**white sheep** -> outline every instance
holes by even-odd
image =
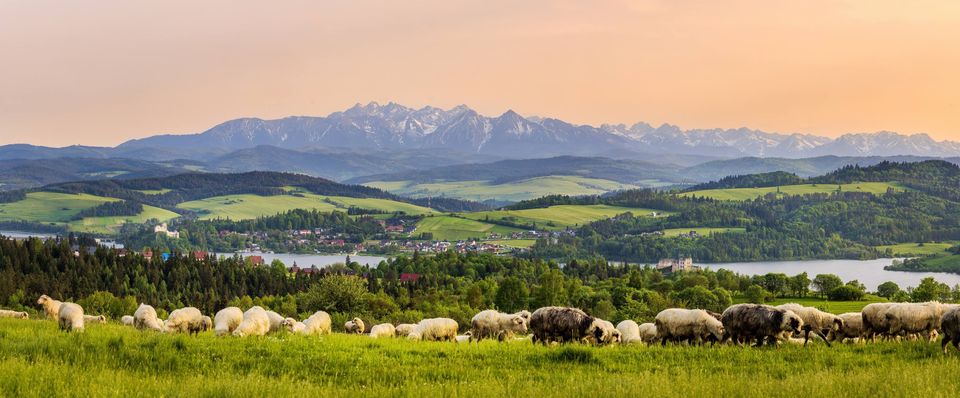
[[[27,319],[29,318],[29,314],[25,312],[21,312],[9,310],[0,310],[0,318],[8,318]]]
[[[485,310],[476,314],[471,321],[471,335],[473,339],[479,341],[485,338],[496,338],[501,341],[509,339],[513,337],[514,333],[525,334],[527,331],[527,321],[521,313],[513,314],[502,313],[495,310]]]
[[[135,312],[133,316],[134,318],[134,326],[138,329],[148,329],[158,331],[164,331],[163,323],[158,319],[156,309],[149,305],[141,303],[141,304]]]
[[[817,308],[804,306],[794,303],[789,303],[781,305],[775,307],[779,309],[791,311],[801,318],[803,325],[801,329],[805,343],[809,341],[809,337],[811,332],[823,339],[830,347],[831,336],[839,331],[843,325],[843,321],[835,315],[827,312],[821,311]]]
[[[611,322],[598,318],[594,318],[593,322],[588,330],[588,334],[585,336],[584,340],[590,343],[600,345],[619,344],[622,340],[620,330],[617,330]]]
[[[353,318],[352,320],[348,321],[344,324],[344,329],[346,333],[351,334],[360,334],[364,333],[365,329],[365,325],[363,321],[359,318]]]
[[[887,309],[897,303],[872,303],[865,306],[861,311],[864,339],[869,338],[871,342],[875,342],[878,335],[885,338],[889,336],[889,323],[885,316]]]
[[[233,335],[238,337],[251,336],[262,336],[267,334],[270,330],[270,319],[265,310],[259,306],[254,306],[244,312],[242,321],[232,333]]]
[[[37,304],[42,306],[43,310],[50,319],[59,320],[59,310],[62,303],[61,301],[55,300],[48,296],[44,294],[39,297]]]
[[[82,307],[78,304],[66,302],[61,304],[58,311],[58,322],[60,329],[68,332],[73,331],[84,331],[84,313]]]
[[[436,341],[456,341],[457,332],[459,326],[455,320],[448,318],[430,318],[421,320],[414,329],[407,337],[410,340]]]
[[[415,328],[417,324],[410,324],[404,323],[402,324],[398,324],[395,328],[395,332],[398,337],[407,337]]]
[[[318,311],[302,322],[306,325],[305,333],[319,335],[332,333],[332,320],[329,314],[324,311]]]
[[[268,316],[270,323],[270,333],[273,333],[279,331],[283,328],[283,323],[285,318],[279,314],[273,311],[267,310],[266,312]]]
[[[84,315],[84,322],[85,324],[90,323],[97,323],[104,324],[108,321],[104,315]]]
[[[243,321],[244,315],[243,311],[237,307],[227,307],[217,312],[214,317],[214,330],[216,336],[226,336],[233,332],[240,324]]]
[[[620,332],[621,338],[621,343],[623,344],[644,343],[640,333],[639,325],[634,320],[625,320],[616,325],[616,329]]]
[[[698,309],[689,310],[689,309],[672,308],[661,311],[655,318],[655,324],[657,332],[657,339],[663,346],[668,341],[680,342],[685,341],[698,344],[710,339],[721,341],[724,335],[724,328],[721,322],[704,310]]]
[[[935,337],[934,333],[940,328],[940,320],[943,315],[951,306],[942,304],[934,301],[933,302],[917,303],[896,303],[887,308],[885,316],[889,324],[889,329],[888,333],[893,336],[908,335],[916,333],[921,335],[925,340],[932,341]]]
[[[649,344],[653,343],[656,339],[657,335],[657,331],[655,323],[643,323],[638,326],[641,339],[644,343]]]
[[[121,317],[121,324],[127,326],[134,326],[134,317],[130,315],[125,315]]]
[[[297,321],[296,319],[287,317],[284,321],[283,326],[290,332],[294,334],[305,334],[306,326],[303,322]]]
[[[372,338],[395,337],[395,328],[393,324],[387,323],[378,324],[371,327],[369,335]]]
[[[465,334],[456,336],[455,341],[458,343],[468,343],[472,341],[473,336],[471,331],[467,331]]]
[[[192,307],[185,307],[171,312],[164,325],[166,331],[172,333],[185,333],[196,334],[208,330],[212,325],[209,317],[203,316],[199,309]]]
[[[843,326],[834,335],[834,340],[844,341],[846,339],[850,339],[856,342],[864,342],[864,336],[863,317],[861,312],[851,312],[837,315],[843,322]]]

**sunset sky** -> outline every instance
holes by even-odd
[[[673,123],[685,128],[748,127],[778,132],[805,132],[831,136],[852,132],[892,131],[929,134],[935,138],[960,140],[960,1],[490,1],[170,1],[84,1],[10,0],[0,2],[0,142],[58,146],[73,144],[110,145],[153,134],[199,132],[228,119],[247,116],[273,118],[294,115],[325,115],[363,101],[397,102],[411,107],[468,105],[487,115],[498,115],[509,108],[525,115],[554,116],[575,123]]]

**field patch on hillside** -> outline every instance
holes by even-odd
[[[708,236],[717,233],[741,233],[745,232],[745,228],[733,227],[695,227],[691,228],[676,228],[663,230],[665,237],[675,237],[684,234],[688,234],[691,232],[695,232],[701,236]]]
[[[772,193],[780,195],[799,195],[819,193],[831,193],[840,191],[847,192],[864,192],[874,194],[884,194],[888,189],[905,190],[899,184],[887,182],[860,182],[862,183],[840,184],[811,184],[789,185],[777,187],[745,188],[737,188],[702,190],[682,193],[681,196],[707,197],[719,200],[728,200],[737,201],[753,199]]]
[[[31,192],[26,194],[26,199],[10,203],[0,203],[0,221],[25,221],[49,223],[63,223],[69,221],[83,210],[94,207],[103,203],[116,201],[119,199],[83,194],[71,194],[51,192]]]
[[[431,209],[406,203],[383,199],[316,195],[308,193],[298,193],[294,195],[263,196],[247,194],[219,196],[181,203],[177,207],[197,212],[201,219],[228,218],[234,220],[253,219],[262,216],[267,216],[295,209],[307,209],[328,212],[336,210],[346,211],[350,206],[391,212],[401,211],[411,214],[419,214],[432,213]]]
[[[109,234],[116,233],[124,223],[128,223],[142,224],[149,220],[154,219],[162,221],[167,221],[179,216],[178,214],[171,211],[151,206],[144,205],[141,213],[135,216],[86,217],[80,220],[71,221],[67,224],[70,230],[73,231],[103,234]]]
[[[497,220],[523,225],[535,225],[537,229],[557,230],[581,225],[631,211],[635,216],[647,216],[657,213],[659,217],[669,214],[658,210],[639,208],[633,208],[605,205],[558,205],[544,208],[517,210],[503,210],[467,213],[462,216],[478,221]]]
[[[924,256],[938,254],[946,254],[946,250],[958,243],[954,241],[949,242],[941,242],[937,243],[933,242],[921,243],[904,243],[892,245],[888,245],[874,246],[878,250],[883,251],[890,249],[895,257],[911,257]]]
[[[425,232],[433,234],[433,240],[462,240],[474,238],[485,238],[492,233],[497,233],[503,235],[508,235],[514,232],[523,232],[521,229],[487,223],[458,217],[448,216],[433,216],[423,218],[417,225],[415,233],[416,237]]]
[[[411,181],[377,181],[364,184],[370,186],[386,190],[399,195],[413,197],[443,196],[476,201],[495,200],[499,201],[514,202],[541,197],[546,195],[559,194],[575,196],[580,195],[597,195],[611,191],[636,188],[638,185],[626,184],[610,180],[575,176],[544,176],[496,184],[486,180],[460,181],[418,183]],[[655,185],[655,180],[647,182]]]

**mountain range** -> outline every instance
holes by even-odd
[[[780,134],[745,128],[731,129],[699,129],[685,130],[669,123],[655,127],[647,123],[625,124],[579,125],[552,118],[525,117],[511,110],[495,117],[485,116],[464,105],[446,109],[428,106],[416,109],[393,103],[382,105],[373,102],[321,117],[296,116],[273,120],[246,118],[227,121],[199,134],[159,135],[128,141],[114,148],[81,146],[46,148],[20,144],[0,147],[0,159],[68,157],[123,157],[148,160],[208,159],[235,151],[266,145],[290,150],[348,150],[361,153],[404,150],[444,150],[502,159],[539,158],[568,155],[662,161],[666,154],[677,156],[709,156],[711,160],[749,156],[795,158],[823,156],[912,156],[941,157],[960,156],[960,142],[937,141],[925,134],[905,135],[891,132],[857,133],[831,138],[808,134]]]

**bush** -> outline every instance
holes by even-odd
[[[833,289],[827,293],[827,299],[835,301],[857,301],[862,299],[865,293],[864,291],[853,286],[849,285],[844,285]]]
[[[773,300],[773,294],[767,291],[759,285],[755,284],[748,287],[744,292],[748,302],[755,303],[762,303]]]

